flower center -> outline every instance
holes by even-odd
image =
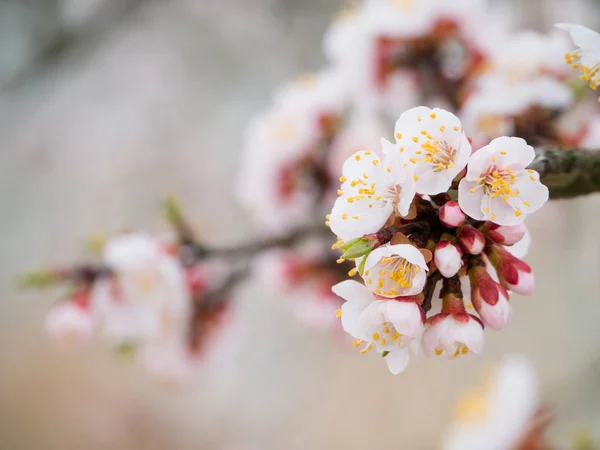
[[[374,292],[378,295],[382,295],[381,290],[386,283],[386,277],[394,283],[388,292],[384,292],[383,295],[388,296],[399,296],[397,285],[405,289],[411,288],[414,277],[422,270],[417,266],[400,257],[385,257],[380,260],[381,267],[378,274],[379,275],[377,288]]]
[[[445,141],[438,141],[432,139],[431,135],[427,134],[428,140],[421,144],[421,149],[414,153],[419,156],[410,159],[411,163],[423,162],[431,165],[434,172],[440,172],[443,170],[451,169],[454,165],[454,161],[457,151],[457,150]]]
[[[385,349],[391,349],[393,346],[400,347],[404,344],[404,335],[398,332],[391,322],[386,321],[375,327],[371,336],[372,340],[367,341],[359,339],[356,339],[352,345],[357,349],[363,342],[365,345],[360,351],[361,354],[365,354],[372,350],[376,344]]]
[[[585,81],[589,81],[589,84],[592,89],[596,90],[600,84],[600,64],[597,63],[591,66],[587,66],[581,63],[582,59],[582,50],[577,50],[568,53],[564,56],[567,62],[575,69],[579,68],[582,73],[580,78]]]
[[[481,420],[487,413],[489,409],[489,404],[488,406],[486,391],[479,388],[466,393],[460,400],[457,407],[457,415],[460,421],[468,423],[475,423]]]

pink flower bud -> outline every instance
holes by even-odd
[[[449,240],[445,239],[437,244],[434,254],[434,261],[439,271],[444,277],[449,278],[455,275],[463,264],[462,259],[463,254],[460,248]]]
[[[463,212],[457,202],[449,201],[442,206],[439,211],[439,218],[441,222],[445,227],[450,228],[455,228],[463,225],[466,219],[466,216]]]
[[[461,245],[467,254],[468,253],[474,255],[480,254],[483,250],[485,246],[485,236],[477,229],[470,225],[465,225],[461,230],[458,237]]]
[[[469,277],[471,285],[471,300],[485,325],[497,330],[506,327],[512,314],[512,309],[509,300],[509,294],[503,286],[492,279],[484,265],[473,267],[469,270]]]
[[[505,226],[499,225],[489,222],[487,228],[488,235],[493,241],[500,244],[510,246],[522,240],[527,230],[526,226],[524,224],[520,224],[512,226]]]
[[[522,295],[531,295],[535,287],[535,278],[529,265],[514,256],[501,245],[491,245],[488,254],[489,258],[496,270],[501,283],[505,287],[510,290]]]

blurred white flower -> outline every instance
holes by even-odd
[[[477,388],[463,396],[458,405],[457,416],[447,431],[444,439],[443,450],[511,450],[523,439],[538,408],[538,383],[531,364],[522,356],[510,356],[504,358],[497,370],[485,386]]]
[[[302,108],[286,107],[275,107],[252,120],[246,131],[239,176],[236,187],[237,196],[242,204],[249,210],[266,232],[283,231],[305,221],[309,211],[313,211],[315,199],[318,194],[310,171],[314,165],[319,141],[322,136],[322,129],[316,117]]]
[[[574,44],[577,48],[573,51],[565,53],[565,58],[567,63],[571,64],[573,68],[578,68],[582,73],[581,78],[586,81],[589,81],[590,87],[595,91],[600,83],[600,34],[581,25],[565,23],[559,23],[554,26],[569,33]]]
[[[516,225],[523,222],[526,215],[539,209],[548,199],[548,188],[539,182],[539,173],[525,168],[533,161],[535,154],[534,150],[523,139],[517,138],[500,137],[495,139],[487,146],[474,153],[469,161],[468,170],[466,175],[459,185],[459,205],[466,214],[477,220],[489,220],[500,225]]]
[[[86,342],[92,336],[94,329],[93,319],[89,310],[73,302],[65,302],[54,306],[47,315],[45,319],[45,325],[46,331],[53,340],[65,345],[77,345]]]
[[[176,256],[168,254],[158,240],[142,233],[130,233],[118,236],[108,241],[104,249],[104,262],[113,274],[94,283],[91,294],[91,306],[93,314],[97,318],[101,333],[116,345],[157,342],[181,338],[186,335],[189,325],[191,309],[191,300],[184,270]]]

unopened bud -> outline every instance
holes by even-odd
[[[489,222],[487,226],[487,232],[490,238],[496,243],[509,246],[521,241],[526,233],[527,229],[524,224],[520,224],[512,226],[505,226],[499,225]]]
[[[449,201],[442,206],[439,211],[439,218],[441,222],[445,227],[450,228],[456,228],[463,225],[466,219],[466,215],[465,214],[457,203],[453,201]]]
[[[504,328],[508,323],[512,314],[512,309],[509,301],[509,295],[505,288],[500,284],[494,281],[483,264],[469,268],[469,276],[471,287],[471,300],[475,308],[485,325],[497,330]]]
[[[465,225],[461,230],[458,237],[459,241],[465,252],[473,255],[477,255],[481,253],[485,246],[485,236],[477,229],[470,225]]]
[[[434,261],[439,271],[444,277],[449,278],[457,274],[463,263],[462,258],[463,254],[460,248],[449,240],[444,239],[437,244],[434,253]]]
[[[496,270],[501,283],[504,287],[521,295],[531,295],[535,287],[535,278],[529,265],[512,255],[507,249],[500,245],[491,245],[487,253],[489,258]]]

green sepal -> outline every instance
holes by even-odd
[[[366,255],[372,251],[374,247],[373,241],[366,238],[357,238],[339,247],[346,252],[340,257],[343,259],[355,259]]]
[[[383,351],[382,353],[382,357],[384,358],[391,352],[389,351]]]
[[[17,280],[20,288],[46,288],[55,285],[58,281],[58,279],[55,272],[46,269],[46,270],[29,271],[19,275],[18,280]]]

